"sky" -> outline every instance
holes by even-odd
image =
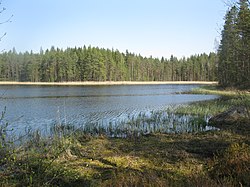
[[[202,53],[215,52],[215,40],[220,41],[220,33],[224,23],[224,17],[227,7],[223,0],[21,0],[2,0],[1,9],[5,6],[6,10],[0,14],[0,22],[4,22],[13,14],[11,22],[0,24],[0,35],[6,32],[6,36],[0,41],[0,51],[7,51],[12,50],[14,46],[17,52],[23,52],[28,51],[39,52],[42,46],[42,50],[49,49],[53,46],[60,48],[89,46],[102,48],[117,49],[121,52],[129,51],[144,56],[163,57],[168,58],[173,55],[179,58]]]

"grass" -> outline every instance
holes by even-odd
[[[244,175],[247,175],[249,160],[249,137],[226,131],[211,131],[194,134],[189,133],[179,134],[155,134],[125,139],[100,136],[99,137],[87,136],[84,134],[78,133],[73,136],[65,138],[48,143],[41,140],[41,146],[34,146],[22,147],[16,155],[15,161],[11,167],[7,167],[0,174],[2,185],[43,186],[184,186],[188,185],[193,186],[197,186],[201,182],[210,186],[218,186],[226,181],[229,185],[233,186],[234,182],[231,178],[227,179],[226,177],[219,178],[212,175],[215,171],[219,173],[228,174],[223,169],[224,160],[230,161],[230,154],[228,158],[228,149],[237,142],[244,145],[241,152],[247,155],[246,160],[242,155],[242,160],[246,162],[239,171],[238,179],[243,176],[239,173],[245,171]],[[218,157],[221,153],[224,157]],[[247,181],[241,181],[247,183]]]
[[[249,96],[250,94],[249,90],[242,90],[230,89],[226,89],[226,90],[214,85],[206,85],[208,86],[204,86],[197,88],[194,89],[190,92],[194,94],[196,93],[199,94],[213,94],[225,96],[236,96],[234,95],[238,96],[247,95]]]
[[[151,85],[170,84],[188,84],[207,85],[214,85],[218,84],[217,82],[203,81],[93,81],[73,82],[26,82],[0,81],[0,85],[26,85],[35,86],[33,85],[42,86],[84,86],[88,86],[90,85],[95,86],[99,85],[99,86],[118,85]]]
[[[202,102],[196,102],[188,105],[184,107],[179,107],[176,111],[177,113],[186,114],[199,115],[206,116],[211,116],[219,113],[225,111],[234,106],[242,106],[247,105],[249,108],[250,104],[250,96],[248,96],[244,99],[240,98],[236,96],[221,96],[220,98],[213,100],[206,101]]]
[[[81,127],[81,131],[87,134],[94,136],[105,135],[111,137],[116,137],[123,138],[155,133],[174,133],[195,132],[202,131],[206,130],[206,125],[207,125],[205,117],[200,117],[196,115],[175,114],[175,109],[169,109],[165,111],[150,112],[152,113],[146,115],[144,114],[140,114],[135,117],[130,117],[126,120],[118,122],[117,121],[108,123],[86,123]],[[69,128],[64,128],[63,124],[61,130]],[[55,131],[53,127],[52,131]]]
[[[200,132],[165,133],[156,131],[144,134],[138,135],[131,134],[122,138],[118,136],[108,136],[104,133],[96,134],[87,133],[82,130],[75,130],[71,133],[64,134],[60,132],[55,134],[52,138],[39,136],[39,132],[34,133],[29,140],[29,141],[4,155],[0,167],[0,185],[3,186],[202,186],[250,186],[250,127],[249,120],[235,124],[236,128],[223,128],[220,130]],[[200,102],[177,108],[175,112],[176,116],[180,114],[202,116],[198,119],[209,116],[225,110],[235,105],[243,105],[249,107],[249,94],[244,94],[239,96],[227,94],[216,100]],[[140,125],[141,121],[146,121],[151,124],[156,123],[169,123],[157,113],[148,118],[142,115],[130,122],[132,126]],[[5,150],[12,149],[12,144],[6,144]],[[237,128],[241,123],[245,124],[244,128]],[[208,92],[215,88],[207,87]]]
[[[203,116],[207,115],[209,116],[214,115],[229,109],[230,108],[234,106],[244,106],[249,109],[250,107],[250,93],[247,91],[225,90],[221,90],[215,86],[205,86],[193,90],[189,93],[196,94],[213,94],[221,96],[217,99],[206,101],[192,103],[184,107],[182,107],[178,108],[176,112],[178,113],[191,114],[201,115]]]

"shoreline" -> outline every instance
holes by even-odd
[[[193,85],[191,84],[198,85],[217,85],[218,83],[219,82],[200,81],[100,81],[102,82],[95,81],[75,82],[24,82],[6,81],[0,81],[0,86],[3,85],[22,85],[41,86],[104,86],[123,85],[172,85],[176,84],[181,85]]]

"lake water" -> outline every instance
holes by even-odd
[[[181,94],[181,92],[185,92],[197,87],[197,85],[137,85],[133,86],[129,85],[122,85],[120,86],[0,86],[0,111],[4,111],[5,106],[6,110],[4,120],[8,122],[10,127],[14,129],[17,132],[24,132],[26,128],[39,129],[47,129],[56,124],[69,124],[79,126],[84,126],[87,122],[92,124],[97,123],[107,124],[111,122],[123,121],[132,116],[153,111],[159,111],[172,106],[189,103],[189,102],[207,100],[217,98],[213,95],[203,95]]]

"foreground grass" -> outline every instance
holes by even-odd
[[[201,183],[204,186],[219,186],[223,184],[226,186],[236,186],[240,184],[249,185],[250,144],[249,137],[226,131],[215,131],[195,134],[181,134],[177,135],[159,134],[155,134],[146,136],[122,139],[118,138],[98,137],[87,136],[80,133],[72,137],[65,138],[49,143],[45,143],[42,139],[38,145],[27,145],[16,152],[15,157],[5,163],[0,173],[1,183],[4,186],[188,186],[199,186]],[[233,154],[237,154],[240,149],[242,159],[236,155],[236,160]],[[226,154],[230,154],[227,159]]]
[[[68,136],[42,139],[38,134],[34,134],[30,141],[17,148],[8,145],[8,150],[1,148],[0,171],[0,184],[3,186],[242,186],[250,186],[250,126],[249,121],[241,121],[232,128],[223,128],[219,131],[211,131],[195,133],[169,134],[152,134],[141,136],[131,136],[124,138],[114,138],[103,136],[94,137],[87,135],[80,131]],[[249,95],[240,96],[228,95],[217,100],[195,103],[178,109],[177,113],[186,113],[204,115],[211,115],[224,110],[234,105],[244,105],[249,106]]]

